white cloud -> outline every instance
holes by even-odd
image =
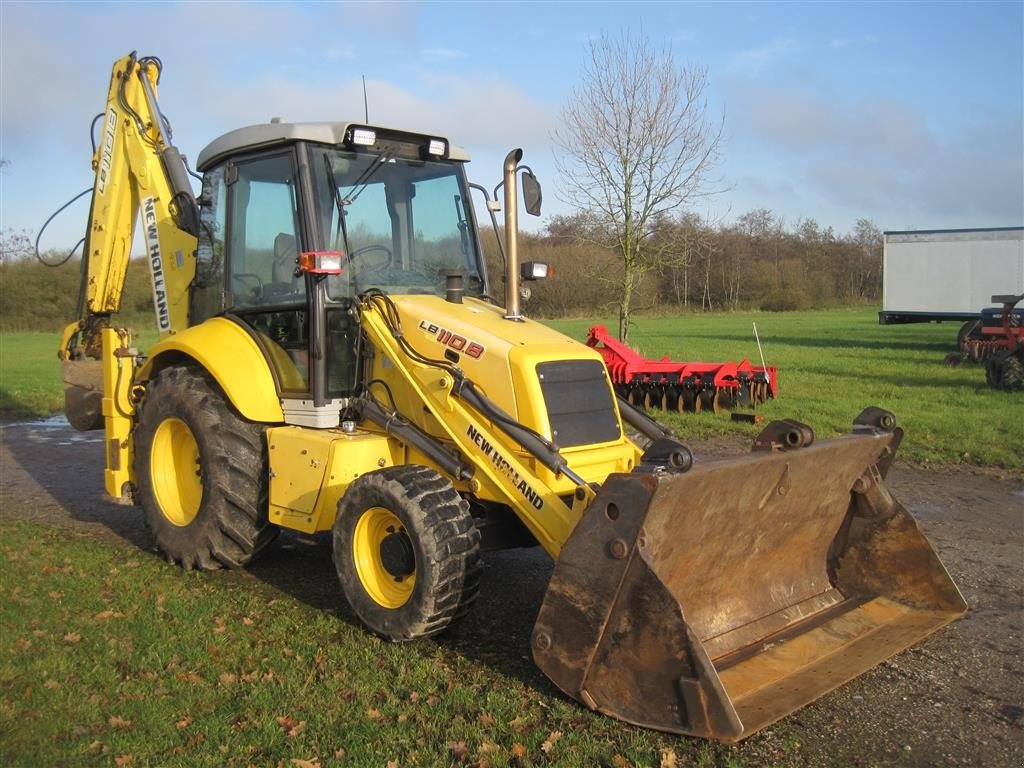
[[[872,98],[846,104],[824,95],[797,88],[760,88],[749,81],[731,86],[729,118],[739,141],[751,151],[767,152],[786,166],[795,184],[813,189],[831,204],[858,210],[883,222],[926,221],[935,226],[963,226],[963,220],[1018,225],[1024,213],[1024,126],[1011,115],[976,114],[969,125],[939,131],[912,104]]]
[[[733,68],[751,73],[756,73],[769,64],[794,52],[796,48],[796,41],[790,38],[782,37],[776,37],[764,45],[754,48],[741,51],[731,52],[730,57]]]
[[[840,49],[845,48],[850,45],[850,40],[845,38],[835,38],[830,40],[827,47],[834,49]]]

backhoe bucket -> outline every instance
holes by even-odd
[[[759,438],[757,445],[771,447],[745,456],[705,462],[684,474],[631,473],[611,476],[568,540],[558,560],[533,633],[533,654],[538,665],[561,689],[593,709],[644,727],[729,741],[742,739],[905,649],[965,612],[967,604],[910,514],[888,494],[883,479],[903,432],[860,424],[850,436],[814,443],[810,429],[795,422],[776,423],[767,428],[789,437],[778,441]]]
[[[82,360],[66,360],[62,362],[65,397],[65,414],[72,427],[79,431],[86,431],[103,428],[104,424],[102,410],[103,384],[102,361],[87,358]]]

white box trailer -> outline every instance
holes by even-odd
[[[879,323],[886,324],[955,320],[967,321],[979,318],[982,309],[999,305],[992,303],[992,295],[1024,294],[1024,227],[901,231],[885,231],[883,243],[883,310],[879,314]]]

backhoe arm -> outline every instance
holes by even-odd
[[[59,353],[62,360],[100,357],[99,331],[109,325],[109,316],[120,310],[136,221],[141,213],[143,232],[152,276],[157,327],[162,335],[188,326],[188,288],[194,276],[198,220],[196,204],[188,179],[183,159],[171,142],[170,127],[159,111],[156,94],[161,64],[154,58],[137,59],[134,52],[114,63],[102,125],[101,138],[92,161],[95,177],[83,262],[78,308],[79,319],[65,328]]]
[[[78,318],[63,329],[59,351],[65,386],[65,411],[70,423],[79,430],[100,429],[107,415],[108,440],[118,439],[117,452],[125,452],[131,406],[126,397],[133,377],[128,372],[133,355],[127,330],[112,327],[110,317],[120,310],[136,223],[140,216],[151,273],[157,327],[162,337],[188,327],[188,290],[194,276],[198,225],[198,210],[182,156],[171,143],[171,128],[160,112],[156,96],[161,64],[153,57],[137,58],[134,52],[115,62],[110,82],[100,139],[92,161],[95,173],[78,300]],[[109,456],[108,465],[118,464]]]

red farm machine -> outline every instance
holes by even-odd
[[[956,365],[965,358],[986,364],[986,381],[991,387],[1010,391],[1024,389],[1024,311],[1015,308],[1024,298],[1024,294],[1011,295],[993,295],[991,301],[1002,305],[1001,309],[994,308],[982,310],[981,319],[965,325],[958,341],[959,352],[951,354],[947,360]]]
[[[676,362],[664,357],[658,361],[647,359],[624,343],[613,337],[602,324],[590,327],[586,344],[601,354],[617,393],[635,406],[683,412],[719,412],[724,408],[755,407],[777,396],[777,368],[773,366],[754,366],[746,358],[739,363]]]

